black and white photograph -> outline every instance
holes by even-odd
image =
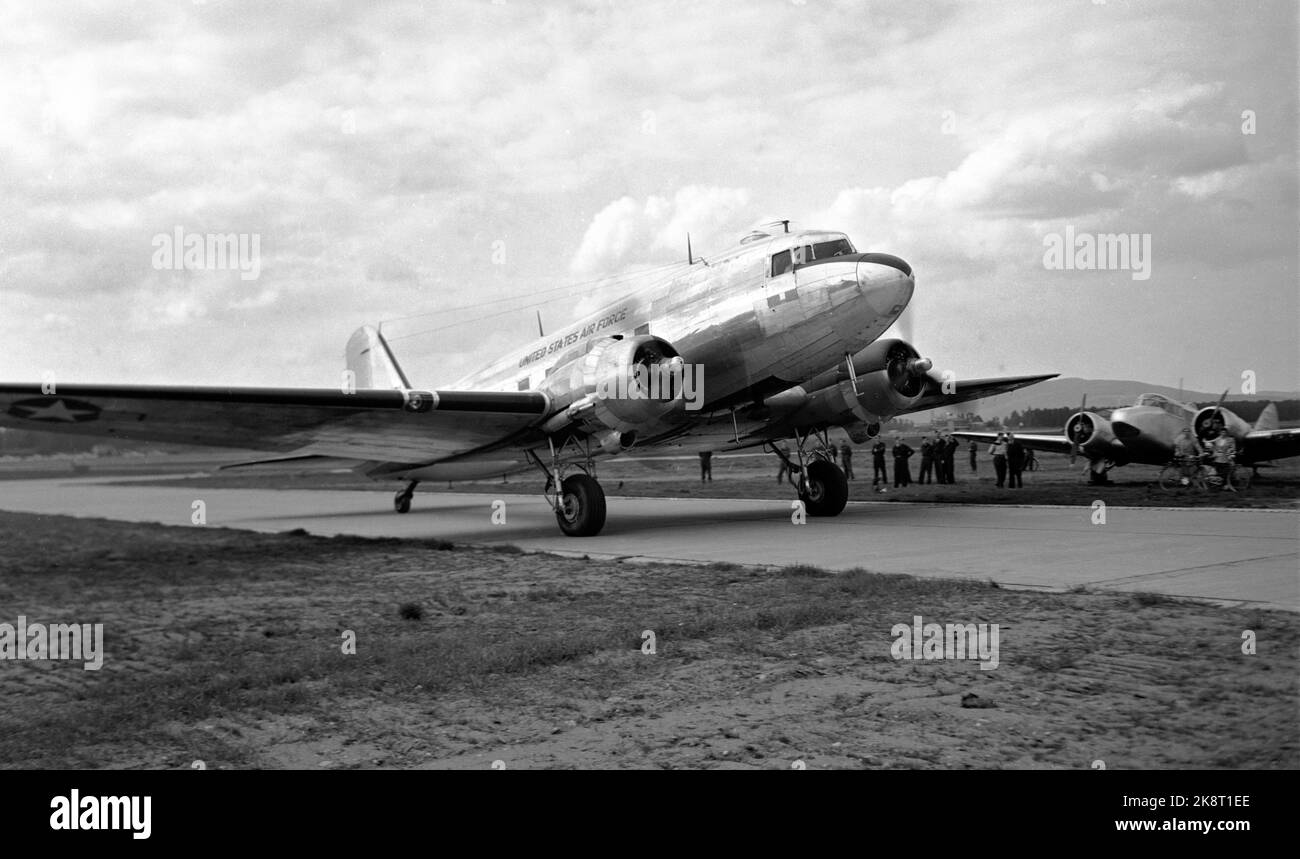
[[[1111,771],[1262,771],[1300,768],[1300,110],[1296,2],[873,0],[426,0],[73,0],[0,5],[0,770],[35,771],[312,771],[747,770],[752,771],[1069,770],[1095,785]],[[1199,808],[1168,795],[1116,804],[1100,828],[1251,829],[1248,802]],[[145,808],[114,808],[84,790],[51,799],[49,829],[121,828],[148,838]]]

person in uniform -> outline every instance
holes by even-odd
[[[1009,476],[1009,488],[1023,488],[1022,474],[1025,463],[1025,448],[1012,434],[1008,433],[1006,447],[1006,463]]]
[[[701,451],[699,454],[701,473],[701,482],[706,482],[706,477],[710,483],[712,479],[711,464],[712,451]]]
[[[846,479],[854,479],[854,475],[852,467],[852,459],[853,453],[852,449],[847,442],[843,442],[840,448],[840,455],[842,464]]]
[[[954,435],[948,434],[946,438],[943,456],[944,469],[945,473],[945,482],[949,484],[955,483],[955,458],[956,452],[960,444]]]
[[[896,440],[892,450],[894,462],[894,487],[907,486],[911,483],[910,467],[907,460],[915,451],[901,439]]]
[[[977,472],[977,451],[978,447],[976,441],[972,439],[969,443],[969,455],[970,469],[972,473]]]
[[[933,451],[934,445],[929,436],[923,436],[920,448],[920,464],[918,480],[918,484],[925,484],[933,481]]]
[[[880,483],[888,484],[888,477],[886,469],[886,458],[887,446],[883,440],[878,438],[873,446],[871,451],[873,462],[873,487]]]

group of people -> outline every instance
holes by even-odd
[[[941,484],[955,483],[955,455],[960,446],[959,440],[950,434],[940,431],[932,440],[930,436],[923,436],[920,448],[920,468],[918,482],[922,484],[933,482]]]
[[[1223,488],[1234,492],[1238,491],[1232,484],[1231,479],[1237,453],[1235,441],[1224,426],[1219,428],[1217,434],[1204,445],[1194,436],[1189,427],[1184,427],[1175,441],[1174,450],[1176,462],[1183,468],[1183,484],[1188,483],[1207,458],[1223,483]]]
[[[988,450],[993,461],[995,473],[995,484],[997,488],[1003,488],[1005,484],[1011,488],[1023,488],[1022,475],[1027,463],[1028,449],[1009,432],[1000,432]]]

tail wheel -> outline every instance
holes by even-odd
[[[805,488],[799,493],[808,515],[829,517],[839,515],[845,507],[848,499],[848,485],[844,472],[837,466],[822,459],[808,465]]]
[[[603,490],[595,479],[585,474],[574,474],[563,480],[556,506],[556,517],[560,528],[567,536],[594,536],[600,532],[606,520],[606,502]]]

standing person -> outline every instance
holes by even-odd
[[[852,459],[853,453],[852,449],[847,442],[843,442],[840,448],[840,454],[846,478],[850,480],[854,479],[854,475],[852,467]]]
[[[1232,470],[1235,462],[1236,448],[1235,441],[1225,427],[1219,429],[1219,435],[1209,443],[1212,456],[1213,467],[1223,482],[1223,488],[1233,492],[1237,491],[1231,482]]]
[[[908,486],[911,482],[910,467],[907,460],[915,452],[903,439],[897,439],[893,447],[892,452],[894,463],[894,470],[895,474],[894,483],[895,488],[902,486]]]
[[[989,449],[989,453],[992,457],[995,470],[997,488],[1003,488],[1006,476],[1007,465],[1006,452],[1006,441],[1004,433],[999,432],[994,442]]]
[[[960,443],[953,435],[948,434],[946,438],[943,460],[945,473],[945,479],[946,483],[951,484],[955,483],[955,456]]]
[[[934,445],[931,441],[929,436],[923,436],[920,448],[920,464],[918,480],[918,484],[924,484],[932,482],[933,456],[933,451]]]
[[[1202,457],[1203,451],[1199,442],[1193,435],[1190,428],[1184,427],[1174,444],[1175,462],[1179,465],[1181,472],[1180,483],[1185,486],[1190,484],[1192,478],[1196,476],[1202,465]]]
[[[878,438],[873,446],[871,451],[873,462],[873,487],[880,483],[888,484],[888,478],[885,459],[887,450],[887,446],[883,440]]]
[[[1008,433],[1006,447],[1006,461],[1010,479],[1009,484],[1011,488],[1023,488],[1022,477],[1021,477],[1025,463],[1025,448],[1012,434]]]
[[[712,479],[711,466],[712,451],[701,451],[699,454],[701,473],[701,483],[705,482],[707,475],[707,479],[710,483]]]
[[[777,477],[777,482],[780,483],[787,478],[791,484],[794,485],[794,474],[789,462],[789,447],[786,443],[773,443],[773,448],[778,451],[778,457],[780,461],[780,465]]]
[[[978,447],[976,441],[972,439],[969,443],[969,455],[970,469],[972,473],[977,472],[977,451]]]

